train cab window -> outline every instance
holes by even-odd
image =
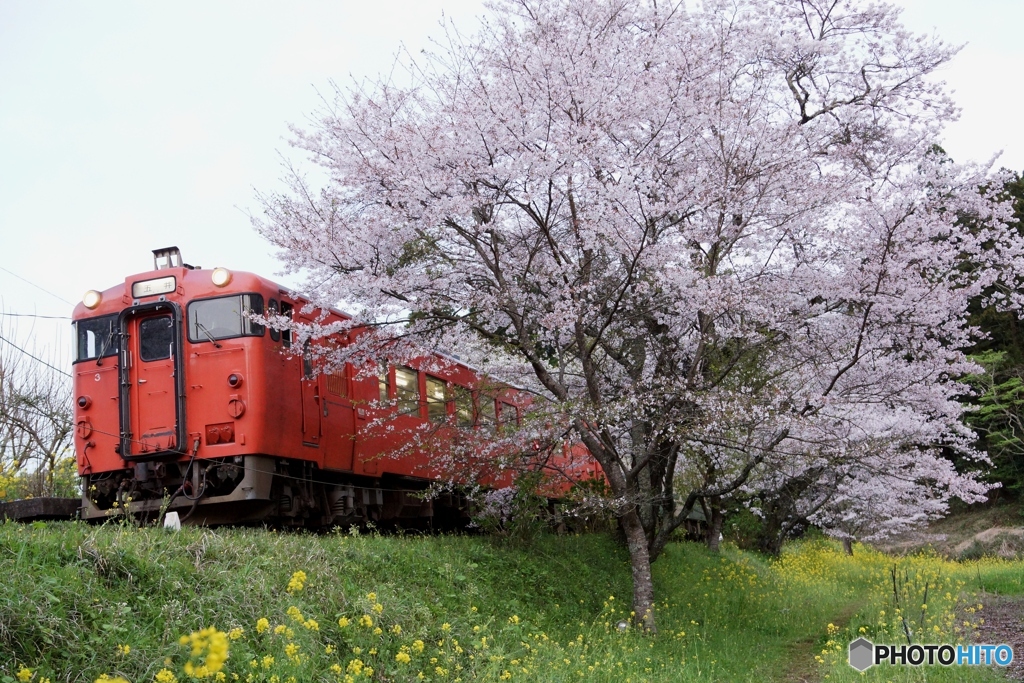
[[[418,372],[405,367],[395,367],[396,396],[398,404],[399,414],[420,417],[419,403]]]
[[[173,329],[173,322],[171,316],[161,316],[142,320],[139,325],[139,353],[141,360],[147,362],[168,359],[173,355],[174,340]]]
[[[494,431],[496,421],[495,406],[495,400],[493,396],[489,396],[484,393],[480,393],[479,419],[479,423],[486,431]]]
[[[444,380],[434,377],[426,376],[426,392],[428,419],[433,422],[438,423],[444,422],[447,418],[447,404],[449,399],[448,395],[447,384]]]
[[[117,330],[117,315],[111,315],[77,321],[73,324],[75,331],[74,337],[75,347],[74,352],[75,362],[91,360],[112,356],[118,354],[120,336]]]
[[[188,304],[188,340],[195,343],[242,336],[263,336],[264,326],[251,320],[250,314],[262,315],[263,311],[263,297],[258,294],[243,294],[195,301]]]
[[[474,424],[473,397],[471,389],[456,385],[454,389],[454,397],[456,420],[457,426],[461,428],[471,428]]]
[[[499,411],[498,416],[500,423],[500,428],[503,432],[511,430],[511,428],[519,424],[518,415],[516,407],[503,401],[498,402]]]
[[[268,302],[267,311],[269,315],[274,316],[279,314],[279,306],[277,300],[271,297]],[[277,342],[281,340],[281,330],[272,327],[268,329],[272,341]]]
[[[290,319],[291,319],[293,311],[293,305],[282,301],[280,304],[280,314]],[[284,348],[290,347],[292,342],[292,332],[289,328],[281,331],[281,337]]]

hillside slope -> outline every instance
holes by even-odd
[[[692,543],[673,544],[655,565],[660,633],[652,637],[616,625],[629,619],[629,567],[626,552],[603,535],[542,537],[525,547],[486,537],[446,536],[307,535],[242,529],[187,529],[177,533],[112,525],[96,527],[78,523],[4,524],[0,529],[0,681],[94,681],[106,674],[130,681],[240,680],[271,683],[386,681],[781,681],[795,668],[839,678],[845,666],[836,653],[861,628],[884,634],[893,627],[875,617],[887,598],[877,587],[892,559],[859,547],[855,558],[845,558],[836,546],[823,542],[795,545],[776,563],[728,547],[719,557]],[[1021,564],[970,566],[963,571],[1007,592],[1024,592]],[[960,570],[934,558],[906,563],[908,577]],[[947,606],[938,597],[933,608],[936,620],[966,605],[959,593]],[[960,680],[937,672],[933,680]],[[828,627],[841,616],[849,622]]]

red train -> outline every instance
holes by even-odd
[[[177,247],[154,251],[154,271],[138,274],[103,292],[89,291],[74,311],[76,456],[83,483],[82,518],[97,519],[125,509],[140,517],[174,509],[194,524],[263,522],[311,526],[408,519],[455,525],[466,518],[466,503],[457,492],[427,500],[420,494],[441,474],[435,460],[444,449],[468,438],[487,444],[487,434],[519,424],[528,401],[526,394],[510,386],[488,381],[467,365],[430,353],[376,376],[346,365],[343,372],[319,372],[313,354],[293,343],[292,332],[259,325],[252,314],[275,313],[306,324],[314,318],[301,312],[308,302],[260,276],[223,269],[203,270],[183,263]],[[593,476],[597,466],[580,448],[564,447],[547,463],[561,474],[547,489],[554,497],[575,479]],[[409,440],[429,429],[429,446]],[[345,314],[331,310],[326,322],[346,319]],[[501,474],[494,472],[488,483],[501,483]]]

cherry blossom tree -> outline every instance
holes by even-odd
[[[1005,228],[1006,208],[983,190],[993,182],[986,168],[958,166],[931,150],[956,110],[933,73],[956,52],[936,39],[914,35],[901,27],[895,7],[856,0],[710,0],[698,5],[627,0],[508,0],[492,3],[481,30],[469,37],[449,27],[435,51],[402,59],[393,75],[338,91],[309,129],[295,129],[296,143],[326,175],[321,188],[294,171],[284,193],[260,195],[265,214],[253,223],[278,248],[289,268],[306,272],[318,305],[345,301],[366,333],[337,353],[336,362],[383,352],[393,357],[422,347],[447,348],[538,393],[535,408],[550,413],[534,424],[568,428],[601,465],[631,556],[636,621],[655,629],[650,564],[697,503],[721,510],[727,500],[806,478],[810,497],[885,487],[894,476],[911,488],[904,497],[981,495],[973,474],[953,472],[936,457],[942,447],[974,457],[971,433],[960,424],[959,377],[975,368],[961,352],[975,332],[963,322],[968,299],[987,291],[1020,260],[1021,241]],[[971,231],[956,219],[965,214],[979,218]],[[417,346],[387,343],[398,336]]]

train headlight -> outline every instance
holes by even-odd
[[[211,277],[213,284],[218,287],[223,287],[230,283],[233,274],[227,269],[218,267],[213,270]]]
[[[90,290],[85,293],[82,301],[86,308],[92,310],[99,306],[102,300],[102,294],[95,290]]]

